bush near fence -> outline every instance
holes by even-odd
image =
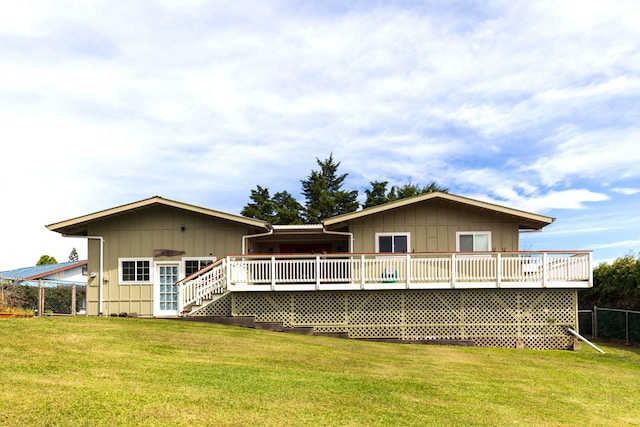
[[[38,286],[9,283],[1,284],[3,293],[9,305],[13,307],[29,309],[36,311],[38,307]],[[72,286],[62,285],[54,287],[45,287],[45,292],[44,305],[45,313],[66,314],[71,314],[72,292]],[[84,302],[86,298],[86,288],[83,286],[76,286],[76,313],[84,308]]]

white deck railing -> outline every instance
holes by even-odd
[[[419,253],[403,254],[343,254],[301,255],[250,255],[225,257],[181,282],[181,297],[182,307],[227,291],[300,291],[323,290],[394,289],[507,288],[586,288],[592,286],[592,256],[590,251],[546,252]]]

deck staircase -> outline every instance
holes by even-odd
[[[179,287],[180,299],[183,303],[182,316],[189,316],[201,308],[223,297],[229,292],[227,286],[228,282],[227,278],[228,274],[227,263],[226,258],[222,258],[193,274],[178,282]]]

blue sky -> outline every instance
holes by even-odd
[[[86,258],[86,243],[44,229],[49,224],[157,195],[238,214],[257,185],[299,196],[300,182],[331,152],[348,178],[345,187],[363,192],[372,180],[424,184],[434,181],[458,194],[558,218],[545,232],[521,236],[522,250],[593,249],[595,261],[612,260],[640,248],[640,1],[471,1],[467,2],[363,1],[134,1],[118,6],[106,1],[3,2],[0,17],[0,192],[3,202],[0,225],[0,271],[32,265],[45,253],[65,262],[73,246]]]

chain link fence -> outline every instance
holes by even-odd
[[[602,308],[594,306],[593,310],[579,310],[579,323],[580,333],[591,337],[594,339],[603,338],[620,340],[624,340],[625,344],[640,343],[640,311],[635,311],[618,309]]]

